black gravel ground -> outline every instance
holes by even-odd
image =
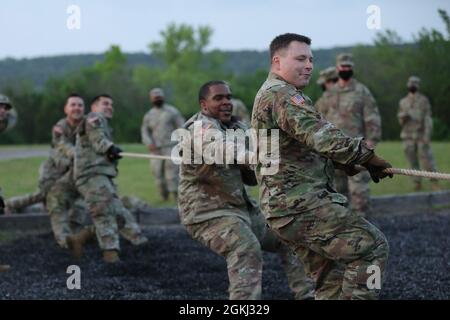
[[[145,229],[150,243],[141,247],[134,247],[127,243],[122,242],[122,262],[114,266],[106,265],[101,262],[101,253],[95,243],[87,247],[85,256],[78,262],[73,261],[67,253],[57,247],[50,234],[22,238],[10,243],[0,246],[0,263],[9,263],[13,270],[0,274],[0,299],[226,299],[228,286],[225,261],[191,239],[181,226],[153,226]],[[450,213],[394,217],[382,217],[371,220],[388,236],[391,250],[386,279],[382,293],[381,299],[450,299]],[[265,263],[263,278],[263,299],[292,299],[278,256],[268,253],[264,255]],[[81,268],[81,290],[68,290],[66,286],[67,275],[66,268],[75,263]]]

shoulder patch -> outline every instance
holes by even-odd
[[[91,125],[95,124],[99,124],[100,122],[100,120],[98,116],[91,116],[93,117],[89,117],[87,120],[87,122]]]
[[[300,106],[304,106],[305,104],[305,100],[300,94],[297,94],[293,95],[290,99],[290,101],[295,105]]]
[[[57,135],[58,136],[62,135],[63,133],[63,128],[59,127],[61,126],[55,125],[53,128],[53,134]]]
[[[212,127],[212,123],[204,123],[203,125],[202,123],[201,135],[204,136],[204,135],[207,131],[208,130]]]

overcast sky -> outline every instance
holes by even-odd
[[[380,7],[381,29],[394,29],[407,41],[423,27],[432,28],[445,32],[445,28],[437,12],[438,7],[444,9],[450,14],[450,0],[430,0],[426,1],[410,0],[350,0],[330,1],[270,0],[192,0],[188,1],[174,0],[145,1],[141,0],[41,0],[37,1],[21,0],[0,0],[0,58],[10,57],[19,58],[78,53],[102,53],[112,44],[118,44],[125,52],[148,52],[148,43],[160,39],[159,32],[172,22],[189,24],[194,26],[209,25],[214,31],[210,47],[227,50],[250,49],[265,50],[274,36],[288,31],[311,36],[313,49],[362,43],[369,44],[378,30],[369,29],[366,24],[371,15],[365,11],[371,4]],[[67,23],[69,16],[66,9],[71,5],[77,5],[80,9],[80,29],[68,30]]]

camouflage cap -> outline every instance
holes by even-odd
[[[417,87],[420,85],[420,81],[421,81],[419,77],[415,76],[410,76],[408,79],[407,86],[411,86],[413,85]]]
[[[336,65],[343,65],[350,66],[354,67],[353,56],[351,53],[340,53],[336,58]]]
[[[151,98],[162,97],[164,97],[164,91],[160,88],[153,88],[150,92],[150,94]]]
[[[320,74],[316,82],[317,84],[317,85],[321,86],[321,85],[325,84],[326,81],[324,77]]]
[[[320,77],[323,77],[325,82],[328,81],[336,79],[338,79],[338,74],[336,69],[334,66],[330,66],[332,67],[329,67],[320,71]]]
[[[10,100],[6,95],[0,94],[0,104],[2,104],[6,105],[7,109],[11,109],[12,107],[11,101]]]

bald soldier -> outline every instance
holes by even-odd
[[[183,161],[181,166],[179,204],[181,221],[191,236],[224,258],[227,264],[229,284],[229,298],[233,300],[238,299],[261,299],[262,261],[262,249],[278,253],[281,257],[288,279],[289,284],[297,299],[307,299],[313,297],[312,282],[305,275],[301,261],[266,228],[263,217],[258,207],[245,191],[244,183],[254,185],[256,181],[253,172],[247,164],[228,164],[212,163],[200,152],[214,147],[227,148],[225,136],[227,130],[247,130],[247,126],[232,116],[231,89],[224,81],[211,81],[204,84],[199,91],[199,101],[201,111],[188,120],[184,126],[189,132],[190,137],[201,140],[201,148],[194,147],[190,140],[184,141],[183,150],[189,150],[189,154],[195,157],[199,156],[200,162]],[[223,139],[211,141],[205,137],[213,132],[220,133]],[[201,130],[201,136],[195,136],[197,125]]]
[[[398,120],[402,128],[401,133],[405,155],[412,169],[420,170],[421,166],[425,171],[436,171],[435,163],[430,144],[432,131],[432,127],[431,106],[427,97],[418,91],[420,86],[420,78],[416,76],[410,76],[407,83],[408,94],[399,101]],[[414,190],[419,191],[423,188],[420,177],[414,177]],[[436,191],[441,189],[437,180],[431,180],[432,184],[432,189]]]
[[[0,134],[8,131],[14,127],[17,121],[17,114],[13,108],[12,104],[10,100],[6,95],[0,94]],[[0,188],[0,214],[3,214],[5,205],[2,193],[1,186]],[[8,265],[0,265],[0,272],[8,271],[11,267]]]
[[[337,83],[329,88],[317,102],[315,106],[319,112],[321,112],[326,119],[335,125],[346,134],[352,137],[363,137],[370,147],[375,147],[381,138],[381,120],[378,108],[374,99],[368,88],[358,81],[353,78],[353,72],[354,62],[351,54],[344,53],[338,55],[336,61],[336,68],[339,78]],[[337,191],[347,196],[350,202],[352,210],[356,213],[362,216],[366,216],[370,211],[370,176],[368,172],[363,172],[357,175],[348,177],[340,170],[336,170],[335,182]]]
[[[172,132],[179,128],[184,124],[185,120],[178,110],[173,106],[166,103],[163,90],[159,88],[153,88],[149,94],[152,107],[144,116],[141,128],[141,135],[142,141],[147,147],[151,154],[159,155],[170,156],[173,145],[171,138]],[[179,167],[169,160],[151,159],[150,162],[152,172],[154,176],[157,187],[163,200],[167,201],[172,193],[173,200],[177,199]]]
[[[358,173],[354,166],[359,165],[366,167],[375,183],[388,175],[382,171],[392,165],[377,156],[363,137],[350,137],[322,117],[312,105],[311,100],[301,91],[308,85],[313,69],[313,58],[310,46],[310,38],[296,34],[288,33],[276,37],[270,44],[271,70],[267,79],[256,95],[252,117],[252,127],[263,133],[267,130],[273,134],[278,133],[279,137],[278,145],[279,157],[277,171],[267,170],[267,164],[260,159],[256,167],[256,175],[258,180],[261,208],[269,226],[280,239],[291,247],[303,261],[306,270],[316,283],[316,299],[374,299],[378,297],[388,256],[388,245],[385,236],[373,225],[362,217],[354,213],[345,206],[347,199],[333,189],[334,167],[338,166],[350,176]],[[380,286],[369,286],[368,280],[373,268],[377,270],[377,276]]]

